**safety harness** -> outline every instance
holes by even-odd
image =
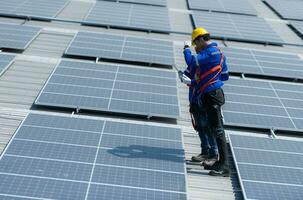
[[[216,66],[212,68],[206,72],[202,74],[201,75],[199,71],[196,78],[196,80],[198,84],[207,77],[211,74],[216,73],[213,77],[204,84],[203,85],[203,86],[196,91],[194,92],[197,92],[199,94],[203,93],[206,88],[211,85],[219,81],[219,79],[215,80],[220,74],[222,71],[222,65],[224,61],[224,56],[221,49],[217,47],[214,48],[217,48],[220,52],[220,61],[219,65]],[[199,68],[198,66],[197,71]]]
[[[212,68],[206,72],[202,74],[198,71],[196,78],[195,78],[198,84],[212,73],[216,73],[213,77],[204,84],[203,85],[203,86],[196,91],[195,90],[194,88],[193,93],[194,96],[195,92],[199,93],[197,94],[202,94],[207,87],[217,82],[219,80],[214,80],[219,76],[222,71],[222,65],[224,61],[224,56],[221,49],[217,47],[214,48],[217,48],[220,52],[220,61],[219,65],[216,66]],[[194,128],[196,131],[196,122],[194,118],[194,116],[190,108],[190,111],[191,121]],[[199,67],[196,69],[199,70]]]

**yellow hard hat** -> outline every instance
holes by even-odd
[[[205,29],[200,27],[195,29],[194,29],[192,33],[192,42],[194,45],[194,40],[198,38],[199,36],[203,36],[207,34],[209,34],[209,32]]]

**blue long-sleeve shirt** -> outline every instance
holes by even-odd
[[[221,64],[222,69],[221,73],[216,77],[214,79],[214,83],[209,85],[200,93],[196,92],[206,83],[215,76],[216,72],[211,74],[207,76],[203,80],[199,80],[195,77],[199,69],[200,75],[206,74],[208,71],[217,66],[220,65],[221,59],[221,53],[218,47],[217,43],[213,42],[200,52],[196,56],[192,55],[190,48],[185,48],[183,54],[184,52],[184,56],[187,66],[187,70],[185,70],[185,74],[191,79],[191,86],[189,90],[189,101],[192,103],[197,103],[200,96],[201,95],[222,87],[224,85],[223,81],[229,80],[228,68],[226,62],[226,58],[224,55],[224,59],[222,65]],[[187,73],[187,71],[190,72],[191,73]]]

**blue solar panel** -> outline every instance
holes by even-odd
[[[210,33],[211,37],[220,39],[247,42],[252,42],[265,44],[269,44],[282,45],[284,42],[271,27],[264,19],[256,16],[236,15],[224,13],[218,13],[202,11],[193,11],[192,15],[195,27],[203,27],[207,29]]]
[[[0,23],[0,48],[3,49],[8,49],[25,50],[32,41],[37,37],[40,32],[41,28],[34,27],[30,26],[20,25],[8,24]]]
[[[276,77],[282,77],[296,79],[300,79],[303,75],[303,60],[298,56],[294,54],[294,55],[277,52],[258,51],[250,49],[223,48],[223,50],[228,59],[227,60],[230,72],[236,72],[246,74],[253,74],[269,76]],[[286,65],[289,67],[285,68],[285,66]]]
[[[302,85],[289,83],[279,83],[275,82],[232,78],[224,85],[224,91],[226,95],[226,103],[223,108],[225,123],[229,125],[249,127],[270,128],[289,130],[302,130],[303,115],[299,111],[303,109],[303,104],[301,100],[302,92],[303,90]]]
[[[97,58],[113,60],[124,61],[147,64],[152,65],[171,66],[175,64],[174,57],[174,53],[173,44],[171,41],[163,40],[158,40],[145,38],[125,36],[119,35],[113,35],[97,33],[89,32],[78,32],[73,39],[70,44],[65,53],[65,55],[70,56],[75,56]]]
[[[206,0],[202,2],[199,0],[188,0],[188,4],[190,9],[195,10],[201,10],[212,11],[223,12],[239,14],[253,15],[257,15],[257,12],[248,0],[240,0],[242,1],[234,0]]]
[[[102,199],[111,200],[124,199],[141,200],[143,195],[151,195],[142,199],[159,200],[186,200],[185,168],[183,147],[180,129],[110,121],[51,115],[29,114],[20,126],[9,144],[0,158],[0,198],[9,199],[19,198],[36,199],[69,199],[73,200],[88,199]],[[119,142],[116,137],[123,137],[126,142]],[[109,142],[111,136],[112,138],[113,143]],[[129,150],[133,151],[130,157]],[[135,144],[143,145],[135,147]]]
[[[50,19],[55,18],[68,2],[67,0],[50,0],[52,1],[44,0],[0,0],[0,15],[9,16],[21,17],[25,18],[29,17],[31,18],[46,19]]]
[[[4,73],[13,62],[15,58],[15,56],[3,54],[0,54],[0,76]]]
[[[303,191],[301,186],[284,185],[280,185],[268,183],[260,183],[244,181],[243,183],[246,188],[247,194],[247,196],[251,198],[251,199],[264,200],[273,200],[271,199],[288,200],[301,199],[303,195]]]
[[[284,19],[290,19],[299,20],[303,20],[303,15],[302,17],[303,9],[303,4],[302,0],[287,0],[289,1],[281,0],[265,0],[266,3],[272,8]]]
[[[302,176],[303,172],[303,151],[302,147],[303,141],[297,141],[282,139],[274,139],[262,137],[258,137],[230,134],[230,143],[236,166],[241,183],[243,193],[245,199],[256,199],[260,200],[275,199],[296,199],[303,194],[301,189],[303,186]]]
[[[165,7],[167,4],[167,0],[106,0],[108,1],[121,2],[128,3],[141,4],[148,5],[163,6]]]
[[[90,11],[88,15],[84,20],[83,24],[90,25],[104,26],[124,28],[139,30],[153,31],[158,32],[163,32],[167,33],[171,31],[170,25],[169,14],[168,9],[164,7],[150,6],[134,4],[129,4],[112,2],[102,1],[98,1]]]
[[[56,68],[38,97],[35,102],[36,105],[50,106],[101,111],[135,114],[153,117],[154,116],[176,118],[179,114],[179,108],[177,95],[176,76],[175,72],[164,70],[144,69],[136,67],[117,65],[98,64],[83,62],[62,61]]]

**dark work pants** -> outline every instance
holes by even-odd
[[[200,101],[200,105],[203,105],[206,109],[207,116],[209,121],[210,130],[210,134],[213,134],[216,138],[218,149],[218,150],[220,157],[219,164],[221,165],[223,169],[227,169],[229,168],[228,161],[228,156],[227,158],[228,152],[227,145],[225,135],[221,110],[221,106],[225,103],[225,100],[223,90],[219,88],[203,95]]]

